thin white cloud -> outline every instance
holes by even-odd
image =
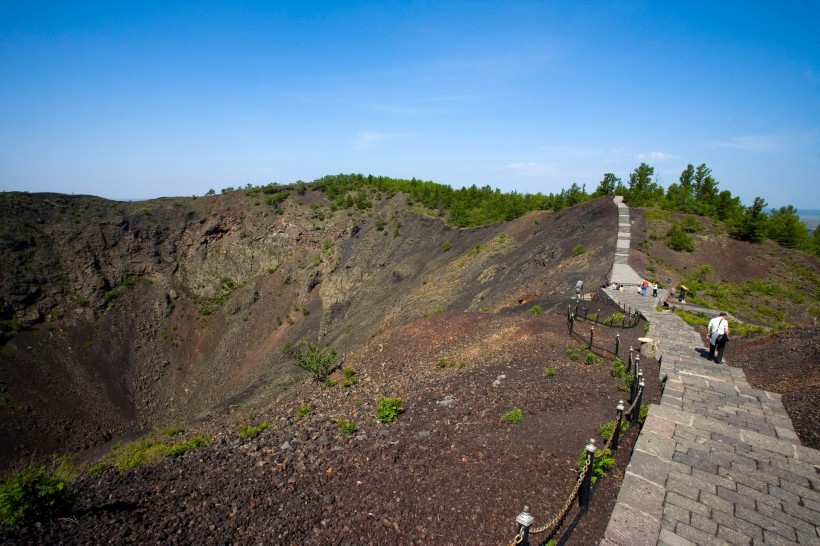
[[[513,176],[530,177],[530,176],[545,177],[561,176],[564,177],[573,177],[578,175],[577,171],[570,168],[566,165],[554,162],[518,162],[502,165],[495,169],[505,171]]]
[[[403,133],[382,133],[370,131],[360,131],[357,135],[353,142],[354,146],[358,148],[366,148],[378,145],[385,142],[406,139],[411,137],[411,134]]]
[[[729,148],[744,151],[764,152],[769,151],[774,151],[785,147],[787,138],[782,135],[746,135],[731,137],[729,140],[716,143],[717,147]]]
[[[656,151],[653,151],[647,154],[645,153],[636,154],[635,158],[636,160],[643,161],[661,162],[664,161],[676,161],[681,159],[681,156],[674,154]]]

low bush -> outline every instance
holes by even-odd
[[[308,341],[303,341],[298,346],[294,352],[293,357],[297,366],[311,373],[317,381],[321,381],[325,379],[337,364],[337,354],[335,349],[329,346],[320,347],[315,343]]]
[[[356,384],[358,380],[354,369],[350,367],[346,367],[343,371],[343,377],[341,385],[343,388],[347,388],[351,387]]]
[[[600,427],[599,432],[600,437],[607,442],[612,435],[615,427],[615,419],[606,423]],[[629,421],[624,418],[621,422],[620,431],[621,435],[627,431],[629,427]]]
[[[242,422],[238,433],[240,438],[245,439],[253,438],[262,432],[270,427],[269,423],[265,421],[255,426],[252,426]]]
[[[587,470],[592,471],[591,480],[594,485],[599,478],[605,477],[607,472],[614,467],[616,462],[611,453],[611,449],[607,449],[604,451],[596,450],[591,467]],[[577,462],[578,471],[581,472],[585,464],[587,453],[586,448],[582,452],[580,457]]]
[[[403,399],[399,397],[394,398],[388,397],[384,397],[379,400],[376,412],[376,416],[379,421],[383,423],[390,423],[401,413],[405,410],[402,406],[403,402]]]
[[[68,482],[47,473],[45,468],[32,465],[22,470],[8,480],[0,484],[0,523],[11,528],[17,528],[26,523],[41,521],[69,512],[74,504],[75,496],[71,490]]]
[[[519,424],[522,422],[523,416],[521,409],[517,408],[513,408],[513,409],[503,415],[500,419],[502,423],[506,423]]]
[[[210,444],[212,440],[212,437],[207,435],[194,436],[188,440],[176,443],[169,447],[167,451],[167,456],[172,457],[177,457],[189,451],[204,447]]]
[[[686,232],[676,225],[671,228],[667,233],[665,240],[668,247],[676,251],[682,251],[693,252],[695,249],[695,242]]]
[[[336,423],[340,431],[344,434],[352,434],[356,432],[358,428],[353,421],[345,419],[337,419]]]
[[[305,416],[311,411],[311,407],[308,405],[304,405],[296,412],[295,416],[298,420]]]

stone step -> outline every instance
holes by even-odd
[[[660,366],[647,358],[639,364],[645,377],[667,378],[660,404],[652,405],[635,446],[602,545],[621,546],[636,544],[820,544],[820,481],[818,477],[820,451],[801,446],[778,394],[750,387],[742,369],[716,364],[703,357],[708,350],[701,327],[694,328],[669,311],[656,311],[656,304],[670,292],[659,290],[659,299],[641,296],[630,287],[626,291],[603,290],[608,298],[641,312],[650,322],[648,336],[658,341],[662,356]],[[640,279],[628,264],[628,253],[617,247],[612,275]],[[621,199],[614,199],[622,218],[628,210]]]

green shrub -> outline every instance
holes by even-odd
[[[442,245],[442,251],[445,252],[449,251],[452,247],[452,245],[449,240],[445,240]]]
[[[547,378],[551,377],[555,375],[555,371],[554,368],[553,368],[549,367],[551,368],[546,368],[544,371],[544,377]]]
[[[293,355],[296,365],[301,368],[311,373],[317,381],[321,381],[326,378],[336,365],[337,361],[337,354],[335,349],[329,346],[320,347],[309,341],[303,341],[298,346]]]
[[[569,348],[565,350],[565,354],[570,357],[571,360],[576,361],[582,356],[583,350],[577,347],[573,348]]]
[[[541,313],[542,312],[542,308],[538,305],[534,305],[530,310],[531,313],[535,315],[537,315]]]
[[[436,364],[438,368],[442,369],[452,367],[456,367],[460,369],[464,368],[465,364],[463,361],[450,360],[444,357],[439,357]]]
[[[353,421],[345,419],[337,419],[336,423],[340,431],[344,434],[352,434],[356,432],[358,428]]]
[[[586,252],[588,252],[587,251],[586,247],[582,244],[578,244],[573,247],[572,251],[573,255],[577,256]]]
[[[149,440],[143,439],[123,445],[115,446],[112,452],[113,465],[119,470],[124,470],[147,464],[152,464],[157,462],[166,456],[168,448],[160,441]]]
[[[356,373],[354,369],[350,367],[346,367],[343,372],[342,387],[344,388],[348,388],[356,384],[358,380],[357,381]]]
[[[298,420],[305,416],[311,411],[311,407],[308,405],[304,405],[296,412],[295,416]]]
[[[196,436],[185,441],[176,443],[169,447],[167,451],[167,456],[172,457],[176,457],[180,456],[186,452],[204,447],[210,444],[212,440],[212,437],[207,435],[199,435],[201,436]]]
[[[242,422],[238,433],[240,438],[245,439],[251,438],[256,436],[262,432],[270,427],[269,423],[265,421],[256,426],[252,426]]]
[[[622,323],[622,322],[625,317],[622,313],[615,313],[609,317],[605,322],[605,324],[614,325]]]
[[[383,423],[391,423],[398,415],[404,411],[403,405],[403,399],[399,397],[393,398],[389,397],[385,397],[379,400],[376,412],[376,416],[379,421]]]
[[[503,423],[521,424],[523,417],[522,411],[518,408],[514,408],[503,415],[500,420]]]
[[[596,450],[590,470],[592,471],[591,480],[593,484],[596,483],[598,479],[606,476],[606,472],[615,466],[616,461],[611,455],[611,450],[609,449],[604,450],[606,451]],[[582,452],[580,457],[577,462],[577,467],[579,472],[583,469],[587,455],[586,448]]]
[[[683,231],[687,233],[695,233],[701,231],[703,228],[696,218],[689,216],[684,218],[680,226]]]
[[[612,364],[611,374],[613,377],[620,378],[624,377],[627,373],[626,367],[624,362],[618,357],[616,357]]]
[[[606,423],[600,427],[599,432],[600,437],[605,441],[609,440],[613,433],[615,425],[615,419]],[[625,419],[622,419],[620,429],[620,435],[624,434],[629,428],[629,421]]]
[[[184,432],[184,429],[176,426],[170,426],[172,427],[167,427],[162,431],[162,435],[167,438],[170,438]]]
[[[667,233],[665,241],[668,247],[676,251],[684,251],[693,252],[695,249],[695,242],[687,233],[677,226],[673,226]]]
[[[584,358],[584,364],[587,365],[598,364],[602,364],[606,361],[603,358],[595,354],[590,351],[589,350]]]
[[[643,425],[644,421],[645,421],[649,411],[650,407],[649,405],[645,404],[641,406],[639,413],[638,421],[640,425]]]
[[[44,467],[37,467],[32,465],[22,470],[10,479],[0,484],[0,523],[11,528],[17,528],[23,524],[48,519],[61,514],[69,512],[73,505],[75,498],[68,482],[47,473]]]

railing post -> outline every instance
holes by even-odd
[[[627,373],[632,373],[633,355],[633,348],[634,347],[630,346],[629,351],[627,367]]]
[[[587,306],[584,308],[585,312],[585,319],[589,318],[588,317],[588,314],[589,306]]]
[[[630,426],[634,426],[638,421],[642,401],[642,397],[643,391],[645,384],[641,377],[639,384],[638,392],[637,396],[637,400],[633,409],[632,415],[630,417]]]
[[[637,354],[635,360],[635,375],[638,375],[642,373],[640,365],[640,354]]]
[[[591,350],[593,346],[594,326],[590,326],[590,334],[589,347],[587,347]]]
[[[637,372],[633,377],[632,385],[631,385],[629,401],[631,404],[636,398],[639,379]]]
[[[614,451],[618,449],[618,445],[619,441],[620,431],[623,414],[625,408],[623,400],[619,400],[618,404],[616,407],[617,415],[612,435],[611,449]]]
[[[586,447],[586,460],[585,465],[587,469],[583,479],[579,493],[579,506],[581,511],[586,511],[589,503],[591,492],[591,488],[593,469],[593,459],[595,454],[596,448],[594,443],[594,439],[590,439],[589,443]]]
[[[521,533],[522,539],[518,544],[521,546],[529,546],[529,534],[530,528],[535,518],[529,514],[530,507],[526,503],[523,507],[522,511],[516,518],[516,537]]]
[[[578,316],[579,306],[579,304],[576,300],[575,311],[574,315]]]
[[[597,311],[595,320],[596,324],[598,323],[601,313],[600,307]]]
[[[624,328],[625,328],[626,320],[626,315],[622,315],[622,321],[621,327]]]
[[[570,334],[572,335],[574,327],[574,321],[575,315],[573,314],[571,314],[569,318],[569,324]]]
[[[639,410],[637,402],[635,402],[641,394],[640,390],[640,386],[643,382],[643,376],[642,372],[638,372],[633,381],[632,395],[629,403],[634,403],[633,409],[629,416],[630,422],[630,426],[635,424],[637,417],[637,413]]]
[[[620,340],[619,333],[616,333],[615,347],[615,351],[616,357],[619,357]]]

